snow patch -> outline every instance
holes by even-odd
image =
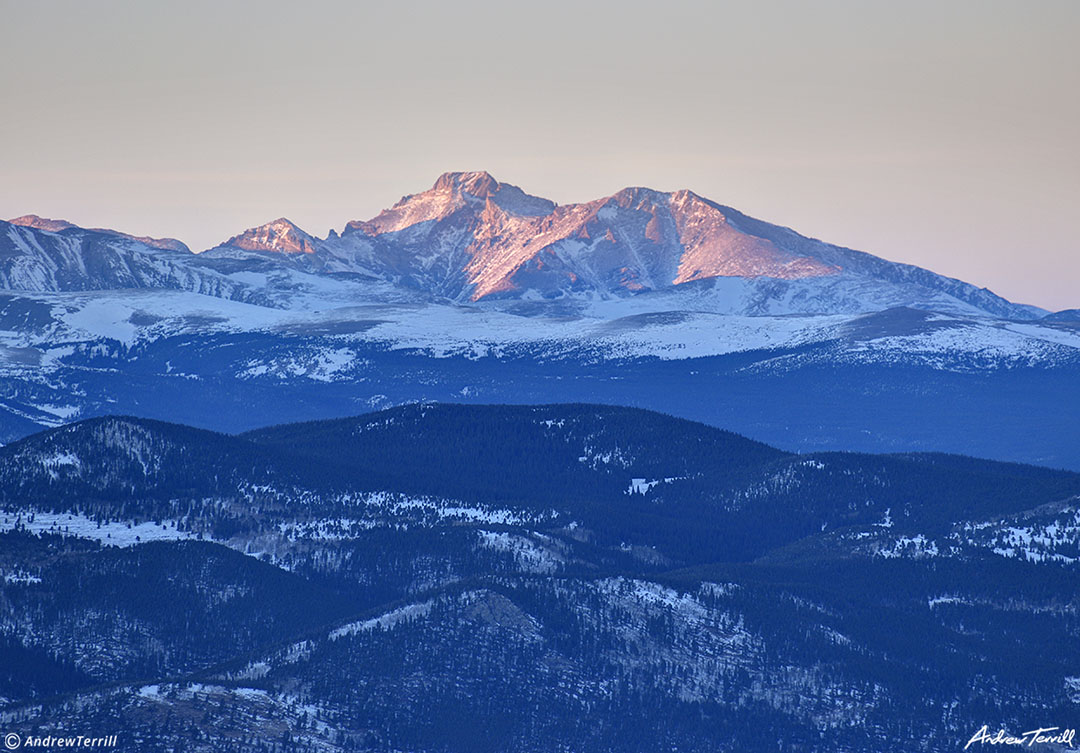
[[[536,573],[552,573],[558,570],[562,561],[548,549],[541,546],[525,536],[506,532],[497,532],[481,530],[478,534],[480,545],[485,548],[511,554],[517,566],[524,571]]]
[[[434,600],[429,600],[424,602],[411,604],[396,609],[374,618],[347,624],[330,632],[328,636],[332,642],[342,638],[378,629],[387,629],[399,624],[421,618],[428,615],[434,605]]]
[[[151,541],[170,541],[195,539],[197,535],[191,532],[179,530],[177,521],[165,520],[160,523],[146,522],[135,524],[117,521],[98,521],[82,515],[73,513],[53,513],[30,510],[17,513],[0,513],[0,532],[22,530],[36,535],[51,534],[93,540],[107,546],[128,547]]]

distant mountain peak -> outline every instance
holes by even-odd
[[[289,254],[313,254],[316,250],[317,242],[315,238],[301,229],[290,220],[284,217],[280,217],[272,221],[245,231],[231,238],[222,245],[249,251],[258,251]]]
[[[480,198],[486,198],[495,194],[502,185],[486,171],[470,171],[466,172],[445,172],[437,179],[432,188],[433,191],[452,191],[456,190]]]
[[[461,212],[465,213],[471,221],[491,203],[507,214],[526,217],[536,217],[550,214],[557,205],[552,201],[525,193],[519,187],[499,181],[485,171],[448,172],[441,175],[429,190],[416,194],[406,195],[396,204],[369,221],[352,221],[347,226],[348,231],[378,235],[397,232],[422,223],[443,221]]]
[[[559,298],[620,297],[718,278],[741,278],[746,284],[771,290],[778,298],[788,294],[782,282],[806,281],[850,301],[845,306],[866,305],[868,311],[907,301],[925,304],[945,293],[987,312],[1012,312],[1021,316],[1030,315],[992,294],[930,273],[797,235],[794,231],[754,219],[687,189],[665,192],[639,185],[621,189],[612,195],[579,204],[562,205],[530,195],[484,171],[455,171],[441,174],[429,190],[406,196],[371,220],[350,222],[341,237],[330,239],[337,259],[363,260],[359,265],[396,282],[460,301],[492,297],[554,300]],[[865,280],[877,291],[868,302],[851,303],[864,295]],[[799,299],[813,298],[816,293],[790,292]],[[916,284],[925,290],[904,288]]]
[[[11,224],[25,227],[29,227],[50,232],[57,232],[77,226],[65,220],[45,218],[35,214],[28,214],[8,220]]]

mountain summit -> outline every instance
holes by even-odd
[[[282,217],[260,226],[249,229],[231,238],[221,245],[246,251],[267,251],[288,254],[310,254],[316,251],[317,239],[302,230],[288,219]]]
[[[65,220],[60,220],[42,217],[35,214],[28,214],[8,220],[11,224],[26,227],[57,233],[77,226]]]
[[[451,297],[476,301],[491,296],[513,297],[535,295],[548,299],[585,291],[616,295],[668,287],[693,280],[723,276],[791,279],[838,273],[837,267],[781,249],[765,239],[749,236],[731,227],[720,209],[690,192],[663,193],[644,188],[627,188],[612,196],[586,203],[561,206],[531,195],[484,172],[460,172],[441,175],[430,190],[405,198],[370,221],[350,221],[342,238],[360,244],[373,240],[403,248],[409,260],[402,276],[427,288],[445,290]]]

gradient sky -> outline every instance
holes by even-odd
[[[690,190],[802,233],[965,279],[1013,299],[1053,309],[1080,307],[1080,252],[1075,225],[1080,213],[1080,6],[1079,0],[995,0],[754,2],[478,2],[204,2],[0,0],[5,42],[0,48],[0,218],[33,213],[140,234],[178,237],[198,250],[283,214],[320,237],[351,219],[367,219],[405,194],[422,191],[444,170],[487,170],[502,180],[562,203],[596,199],[628,185]]]

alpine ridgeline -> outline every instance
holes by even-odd
[[[900,306],[1022,319],[1035,319],[1047,312],[1012,303],[984,289],[922,269],[814,240],[750,217],[685,190],[667,193],[645,188],[626,188],[611,196],[584,203],[559,206],[481,172],[453,172],[442,175],[429,190],[409,196],[370,220],[349,222],[340,235],[333,230],[325,239],[316,238],[284,218],[245,231],[204,253],[192,256],[179,241],[139,238],[108,230],[84,230],[65,222],[26,216],[0,225],[0,277],[0,287],[13,290],[55,291],[124,288],[178,288],[229,298],[257,300],[261,292],[243,290],[252,280],[235,277],[237,272],[286,266],[305,273],[377,280],[454,302],[517,300],[588,302],[677,289],[706,299],[707,309],[741,314],[858,313]]]

